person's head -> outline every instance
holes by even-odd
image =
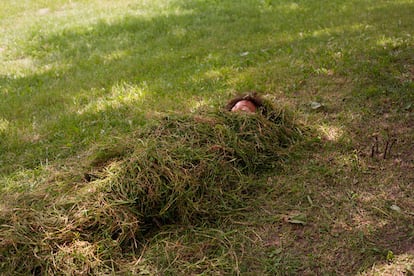
[[[256,108],[257,109],[254,103],[248,100],[241,100],[237,102],[231,109],[232,112],[240,111],[244,112],[248,112],[252,113],[256,112]]]
[[[250,93],[233,98],[235,99],[230,100],[226,107],[227,110],[233,112],[240,112],[255,113],[259,107],[260,108],[263,104],[261,98],[254,92]]]

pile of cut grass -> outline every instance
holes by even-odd
[[[111,158],[112,154],[98,156],[87,173],[87,180],[70,187],[49,181],[36,191],[17,195],[1,208],[0,221],[0,271],[5,272],[41,274],[73,274],[90,273],[95,274],[119,271],[126,254],[138,254],[146,238],[154,234],[164,225],[214,225],[221,220],[248,209],[249,203],[261,189],[258,179],[263,173],[274,172],[280,163],[289,156],[289,146],[301,138],[301,132],[291,115],[284,109],[277,109],[267,102],[264,114],[237,114],[229,112],[200,112],[196,114],[166,116],[156,125],[137,132],[118,156]],[[51,192],[60,195],[48,197]]]

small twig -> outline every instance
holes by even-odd
[[[383,158],[386,159],[388,153],[388,156],[392,155],[391,154],[391,149],[392,147],[395,143],[397,139],[395,138],[393,138],[390,143],[390,139],[387,140]]]
[[[383,159],[386,159],[386,157],[389,145],[389,138],[386,142],[385,149],[384,150]]]
[[[389,147],[388,152],[389,156],[391,154],[391,150],[394,144],[396,143],[397,139],[395,138],[393,138]]]
[[[371,150],[371,158],[374,158],[375,152],[375,146],[373,143]]]
[[[375,132],[372,136],[374,139],[371,149],[371,158],[374,158],[376,153],[377,155],[378,153],[378,136]]]
[[[388,213],[381,209],[375,206],[372,206],[372,208],[378,211],[388,217],[390,216]]]
[[[152,221],[158,228],[161,228],[162,227],[162,223],[156,218],[154,217],[153,216]]]

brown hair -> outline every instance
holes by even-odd
[[[228,102],[226,106],[226,110],[231,111],[231,110],[239,101],[246,100],[252,102],[255,106],[258,109],[263,106],[263,101],[259,95],[255,92],[249,92],[249,93],[242,95],[240,95],[232,99]]]

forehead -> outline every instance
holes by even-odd
[[[256,105],[252,102],[248,100],[241,100],[237,102],[232,109],[232,111],[243,110],[248,110],[252,112],[254,112],[256,109]]]

